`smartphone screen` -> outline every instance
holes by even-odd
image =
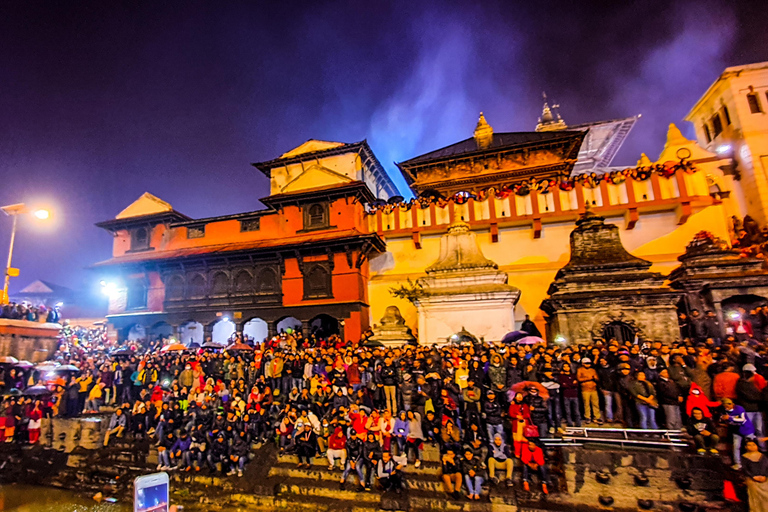
[[[168,476],[164,473],[141,476],[135,480],[134,512],[168,512],[169,490]]]

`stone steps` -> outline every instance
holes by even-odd
[[[328,471],[327,468],[306,470],[307,469],[298,469],[294,466],[286,463],[279,463],[270,469],[269,477],[277,477],[295,479],[306,481],[307,485],[312,485],[316,482],[327,482],[334,483],[338,486],[342,472],[338,470]],[[442,484],[438,475],[418,472],[420,470],[415,470],[416,472],[406,474],[406,488],[413,490],[415,489],[433,492],[442,492]],[[347,486],[352,487],[357,484],[357,477],[351,475],[348,478]]]
[[[423,462],[419,468],[415,468],[412,464],[408,464],[404,469],[404,472],[408,474],[415,474],[419,473],[433,475],[440,475],[440,464],[433,462]],[[280,455],[278,458],[278,465],[283,464],[287,467],[295,467],[298,462],[298,457],[295,455]],[[318,469],[323,468],[327,473],[328,462],[326,458],[322,456],[318,456],[311,459],[312,467]],[[338,459],[335,463],[335,468],[339,468],[339,462]],[[338,469],[333,470],[338,472]]]

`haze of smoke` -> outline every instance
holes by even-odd
[[[621,154],[638,158],[641,152],[646,152],[651,159],[656,158],[661,151],[669,123],[674,123],[690,138],[694,138],[693,127],[682,119],[698,99],[729,63],[725,58],[736,37],[736,23],[732,13],[694,7],[678,8],[673,18],[682,20],[679,31],[673,38],[663,41],[646,54],[635,77],[627,77],[627,70],[615,73],[616,79],[613,96],[611,102],[618,112],[627,111],[627,105],[631,105],[643,116]],[[634,150],[634,155],[629,155],[629,150]]]

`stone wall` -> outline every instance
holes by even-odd
[[[640,340],[659,341],[668,343],[679,339],[679,329],[676,311],[673,307],[661,306],[651,306],[639,304],[637,307],[620,306],[614,309],[589,309],[577,311],[567,311],[559,312],[554,316],[550,328],[556,331],[551,333],[552,340],[559,335],[564,336],[568,344],[591,343],[597,338],[602,338],[605,326],[611,322],[618,321],[626,323],[635,329]]]
[[[20,320],[0,319],[0,356],[12,356],[20,360],[26,360],[34,363],[44,361],[53,355],[57,347],[59,333],[61,328],[59,324],[29,322]]]

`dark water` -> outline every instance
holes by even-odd
[[[71,492],[52,488],[16,485],[5,485],[0,487],[0,511],[28,512],[132,512],[132,505],[128,503],[97,503],[92,499],[80,496]]]

